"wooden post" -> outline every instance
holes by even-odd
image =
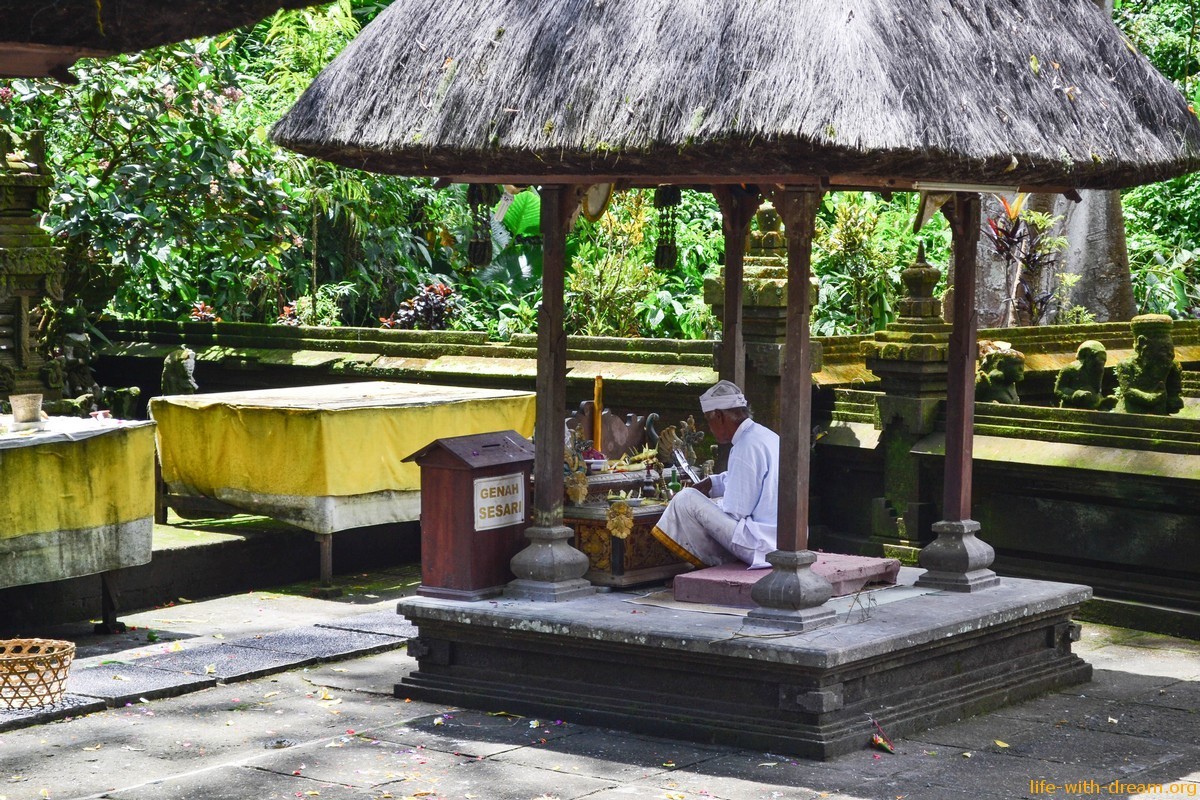
[[[319,574],[322,587],[331,587],[333,580],[333,555],[332,544],[333,536],[329,533],[316,533],[315,538],[319,547],[319,555],[320,561]]]
[[[920,551],[919,564],[927,570],[916,580],[916,585],[950,591],[971,592],[996,586],[1001,580],[988,568],[994,559],[994,549],[976,536],[982,526],[971,518],[974,391],[977,317],[975,309],[977,246],[981,223],[980,200],[976,193],[959,192],[943,210],[950,222],[953,238],[954,278],[954,326],[950,338],[943,508],[943,519],[932,525],[938,538]]]
[[[120,603],[120,598],[122,571],[118,569],[104,572],[100,574],[101,586],[101,622],[95,624],[93,629],[96,634],[112,634],[123,633],[128,627],[117,619]]]
[[[788,244],[788,298],[785,347],[780,388],[780,450],[781,456],[778,519],[779,525],[778,546],[781,551],[807,550],[808,535],[811,408],[812,387],[810,347],[810,283],[812,242],[815,232],[815,219],[822,195],[815,191],[788,189],[785,193],[784,226]]]
[[[542,299],[538,317],[538,360],[536,382],[536,404],[533,526],[542,527],[561,526],[564,485],[563,466],[565,453],[564,424],[566,409],[566,337],[564,327],[564,298],[566,261],[565,238],[565,188],[561,186],[544,186],[541,192],[541,228],[543,247]]]
[[[817,556],[807,549],[812,381],[810,365],[810,274],[812,242],[821,193],[812,189],[786,187],[776,203],[783,219],[788,246],[788,299],[785,347],[780,385],[781,413],[777,548],[766,557],[773,567],[770,574],[756,583],[750,594],[759,607],[748,613],[746,624],[807,630],[833,622],[836,614],[824,605],[833,592],[830,582],[810,569]]]
[[[513,557],[509,565],[516,578],[506,586],[505,596],[531,600],[555,602],[574,599],[594,593],[594,587],[582,578],[589,566],[589,558],[571,545],[574,532],[563,524],[563,512],[566,399],[566,337],[564,327],[564,291],[566,264],[566,228],[578,203],[578,196],[559,184],[541,187],[541,228],[543,240],[543,292],[538,321],[538,350],[534,477],[535,485],[531,527],[525,531],[530,544]]]
[[[977,248],[981,222],[980,200],[978,194],[958,193],[953,201],[943,208],[952,227],[954,268],[954,325],[950,340],[946,419],[945,476],[943,503],[943,520],[958,521],[971,519],[974,389],[976,366],[976,345],[977,313],[975,309]]]
[[[758,192],[745,190],[735,186],[718,186],[712,190],[721,210],[725,250],[724,291],[722,329],[722,343],[718,368],[720,377],[745,389],[745,351],[743,327],[743,289],[745,240],[751,221],[761,202]]]

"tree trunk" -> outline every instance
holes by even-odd
[[[1036,295],[1054,291],[1062,274],[1074,274],[1082,276],[1058,310],[1043,317],[1041,324],[1051,324],[1071,306],[1081,306],[1093,314],[1097,322],[1129,320],[1136,312],[1129,266],[1120,193],[1116,191],[1085,190],[1080,192],[1083,201],[1075,204],[1061,195],[1034,194],[1028,200],[1025,208],[1064,217],[1053,232],[1066,236],[1069,244],[1059,255],[1053,269],[1046,270],[1035,290]],[[1011,294],[1017,276],[1007,274],[1004,259],[996,254],[985,235],[979,241],[979,267],[976,302],[980,327],[1007,327],[1014,324]],[[1004,214],[994,197],[984,195],[983,211],[984,219]],[[1113,12],[1113,0],[1094,0],[1110,17]]]

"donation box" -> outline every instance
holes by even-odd
[[[524,537],[532,501],[531,474],[534,457],[533,443],[513,430],[438,439],[404,460],[417,462],[421,471],[421,552],[422,576],[419,595],[462,600],[477,600],[498,595],[513,577],[509,568],[510,559],[528,543]]]

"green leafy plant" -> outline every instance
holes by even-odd
[[[1057,254],[1067,246],[1066,237],[1052,233],[1062,218],[1025,209],[1027,194],[1019,193],[1011,203],[1004,196],[997,197],[1003,208],[1004,214],[986,219],[983,232],[991,243],[994,251],[1004,259],[1008,278],[1007,294],[1010,300],[1010,320],[1015,325],[1026,326],[1039,324],[1056,310],[1056,290],[1044,291],[1040,288],[1044,281],[1043,276],[1051,272],[1057,261]]]
[[[1090,324],[1096,322],[1096,315],[1085,307],[1071,303],[1070,295],[1072,291],[1082,278],[1080,274],[1063,273],[1058,276],[1058,284],[1054,290],[1051,303],[1053,314],[1053,324],[1075,325],[1082,324]]]
[[[1200,315],[1200,292],[1196,289],[1200,276],[1200,174],[1195,173],[1167,181],[1133,188],[1123,193],[1126,233],[1133,290],[1140,313],[1165,313],[1179,318]],[[1194,113],[1200,106],[1200,6],[1192,0],[1117,0],[1114,20],[1128,38],[1188,99]]]

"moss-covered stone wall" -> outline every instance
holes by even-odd
[[[1200,419],[1181,417],[1149,417],[1040,407],[981,404],[976,406],[975,517],[983,523],[982,537],[997,549],[1000,572],[1088,583],[1115,609],[1150,603],[1158,610],[1117,618],[1120,623],[1200,637]],[[111,343],[101,348],[101,383],[142,386],[146,397],[156,393],[163,357],[183,344],[196,351],[201,392],[378,379],[533,389],[537,365],[535,336],[519,336],[506,343],[489,342],[478,333],[299,328],[231,323],[109,322],[101,327]],[[905,454],[886,453],[878,414],[879,382],[862,361],[860,337],[823,338],[821,370],[814,374],[814,420],[823,430],[814,461],[814,542],[829,549],[886,551],[889,545],[878,534],[888,515],[909,525],[898,534],[918,544],[929,536],[911,522],[929,516],[872,502],[893,493],[923,507],[940,505],[942,457],[937,429]],[[712,357],[714,342],[574,338],[569,339],[568,405],[591,398],[593,376],[604,375],[606,404],[621,413],[658,411],[669,423],[697,412],[695,395],[716,379]],[[982,331],[979,338],[1004,339],[1027,355],[1027,379],[1021,390],[1023,400],[1048,401],[1056,371],[1072,360],[1079,342],[1096,338],[1108,347],[1110,367],[1133,349],[1128,324],[1110,324]],[[1200,367],[1200,321],[1174,325],[1177,358],[1190,372]],[[906,471],[887,479],[885,469]]]

